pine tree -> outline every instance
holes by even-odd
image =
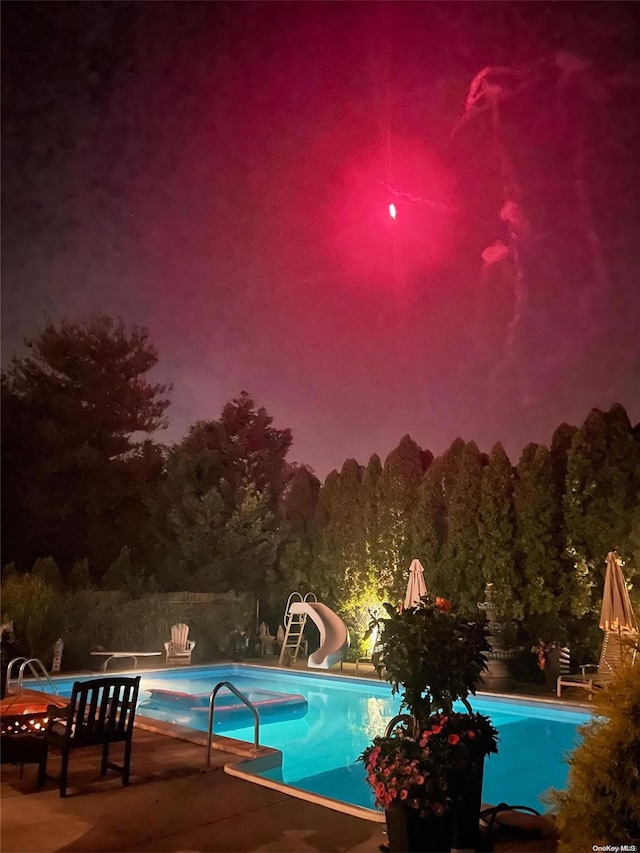
[[[185,439],[168,453],[164,473],[154,496],[149,502],[155,540],[147,562],[153,561],[153,573],[162,589],[204,589],[208,591],[259,591],[262,597],[276,585],[277,553],[284,533],[278,530],[278,508],[287,471],[285,455],[291,441],[290,431],[272,428],[272,420],[262,408],[257,409],[249,396],[243,393],[238,400],[226,405],[219,421],[201,421],[194,425]]]
[[[158,361],[157,350],[148,342],[148,331],[99,314],[82,322],[49,323],[38,337],[26,342],[30,353],[25,358],[14,358],[2,376],[2,389],[3,553],[24,568],[42,553],[51,553],[65,573],[79,556],[89,556],[92,569],[101,575],[129,537],[142,535],[147,520],[140,515],[141,493],[148,474],[142,449],[150,434],[166,426],[167,386],[148,382],[148,374]],[[160,468],[156,465],[152,475],[158,476]]]

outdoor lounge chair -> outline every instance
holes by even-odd
[[[171,631],[171,640],[164,643],[166,654],[166,661],[167,665],[191,664],[191,659],[192,651],[196,644],[195,641],[188,640],[189,630],[189,626],[184,623],[179,623],[172,626]]]
[[[102,746],[101,774],[106,775],[108,768],[122,774],[123,785],[129,785],[129,776],[133,728],[140,681],[140,676],[132,677],[113,676],[74,683],[70,703],[65,707],[49,706],[50,715],[44,737],[44,745],[38,772],[38,787],[43,787],[46,778],[52,778],[46,772],[49,749],[53,748],[59,750],[62,756],[61,773],[58,779],[60,797],[66,796],[70,752],[77,748],[92,746]],[[109,750],[111,743],[124,743],[123,765],[118,765],[109,761]]]
[[[586,689],[589,693],[588,697],[591,701],[594,691],[607,685],[621,666],[628,661],[633,662],[635,655],[634,649],[621,641],[621,635],[616,632],[606,631],[604,638],[600,658],[598,665],[590,664],[581,666],[581,674],[561,674],[557,680],[557,697],[561,696],[562,687],[576,687]]]

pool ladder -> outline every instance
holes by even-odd
[[[6,679],[6,693],[8,693],[11,682],[12,672],[15,665],[20,664],[20,667],[17,680],[16,694],[20,696],[25,670],[28,669],[31,675],[37,682],[43,692],[47,692],[46,687],[49,687],[54,696],[58,694],[57,688],[47,672],[41,660],[35,657],[29,658],[23,656],[19,656],[12,659],[8,665]]]
[[[209,770],[212,745],[214,734],[215,700],[218,693],[222,687],[226,687],[251,710],[254,718],[254,750],[256,751],[260,748],[259,739],[259,712],[253,703],[239,690],[231,683],[227,681],[222,681],[215,686],[210,696],[209,705],[209,711],[207,737],[207,752],[206,757],[205,770]]]
[[[298,592],[294,592],[289,595],[285,610],[284,620],[285,634],[279,658],[279,666],[287,665],[293,666],[297,659],[301,646],[304,641],[303,636],[307,618],[307,613],[290,613],[290,606],[294,601],[307,602],[318,602],[315,593],[307,593],[304,597]]]

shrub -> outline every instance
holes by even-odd
[[[88,565],[88,560],[85,558],[75,562],[71,570],[69,577],[69,583],[72,589],[77,590],[89,589],[91,585],[91,577]]]
[[[16,644],[21,655],[39,657],[47,667],[52,659],[53,645],[63,631],[63,624],[61,598],[57,589],[45,582],[41,576],[28,573],[22,576],[12,575],[2,584],[2,608],[8,619],[13,619]]]
[[[61,577],[59,568],[52,556],[45,558],[38,558],[35,562],[32,569],[32,575],[39,578],[48,585],[57,589],[60,589],[62,585]]]
[[[567,791],[553,791],[547,798],[555,813],[560,835],[559,853],[571,853],[613,843],[619,845],[637,843],[640,835],[640,665],[623,667],[607,689],[600,691],[593,702],[598,716],[581,728],[583,740],[570,757],[569,785]]]

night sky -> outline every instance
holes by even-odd
[[[179,440],[195,420],[217,418],[224,403],[245,390],[295,437],[291,458],[312,466],[321,478],[350,456],[365,464],[372,452],[386,455],[406,433],[438,455],[459,435],[486,450],[501,440],[514,464],[527,441],[547,442],[560,422],[582,423],[591,408],[623,403],[634,423],[640,420],[640,136],[640,5],[633,3],[43,3],[2,3],[3,364],[49,318],[76,317],[99,309],[148,327],[160,356],[156,379],[174,384],[166,441]],[[488,265],[480,257],[486,247],[509,238],[499,214],[504,201],[504,160],[506,156],[525,221],[517,235],[521,280],[509,261]],[[479,109],[459,126],[471,80],[486,67],[508,68],[496,126],[492,111]]]

